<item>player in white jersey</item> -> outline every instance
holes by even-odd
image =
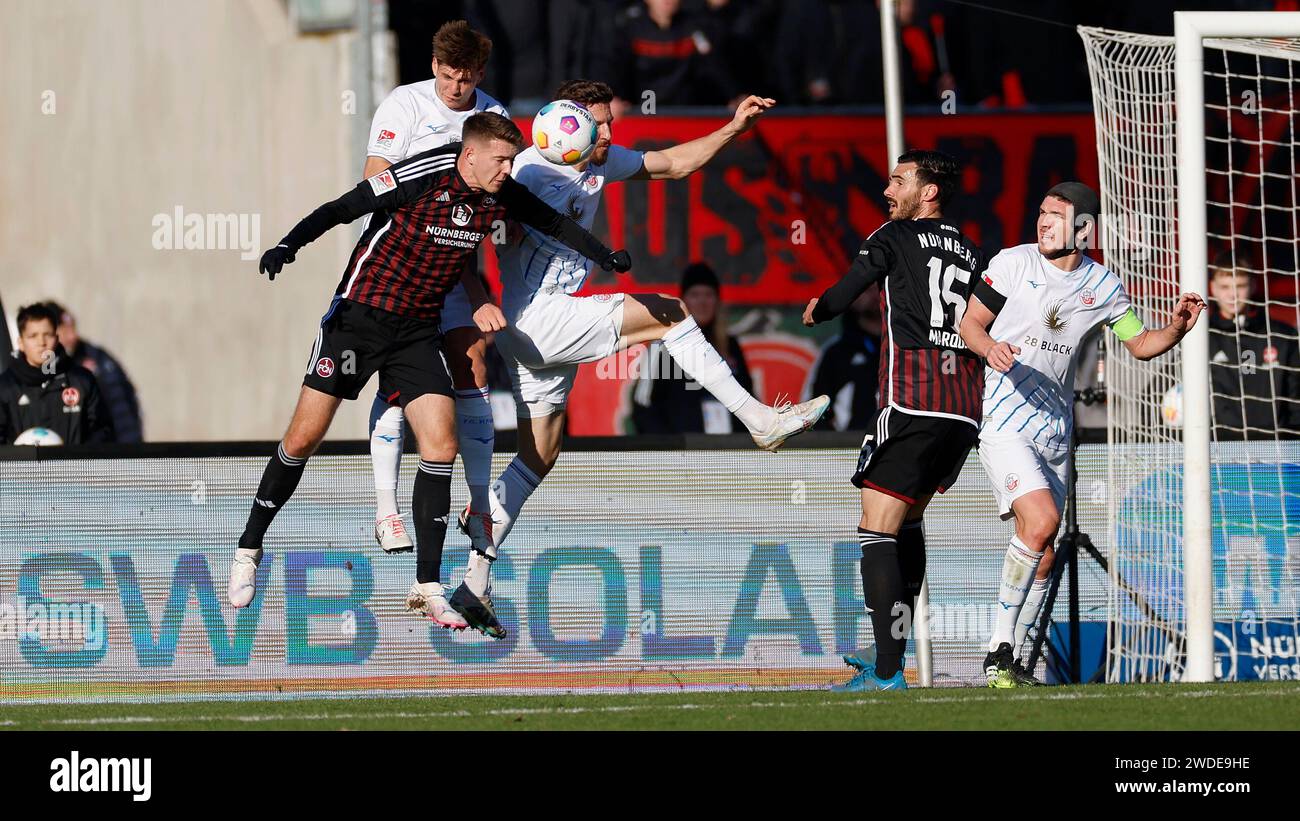
[[[998,601],[1001,607],[985,664],[989,687],[1010,687],[1038,684],[1020,665],[1019,649],[1036,618],[1048,585],[1053,553],[1051,544],[1060,523],[1071,464],[1075,365],[1079,342],[1099,324],[1106,324],[1136,358],[1147,361],[1172,349],[1193,326],[1205,304],[1199,294],[1182,294],[1167,327],[1147,330],[1134,311],[1120,278],[1082,252],[1094,242],[1099,201],[1093,190],[1079,182],[1064,182],[1052,188],[1041,203],[1037,224],[1038,242],[1005,249],[993,258],[977,283],[959,330],[970,350],[987,359],[979,453],[1004,519],[1015,517],[1015,533],[1004,560]]]
[[[580,363],[597,361],[633,345],[658,340],[685,373],[708,391],[743,422],[760,447],[774,451],[789,437],[812,426],[830,404],[827,397],[774,409],[756,399],[739,385],[726,362],[709,343],[680,299],[661,294],[604,294],[577,298],[591,267],[580,257],[525,226],[520,235],[499,250],[506,329],[496,337],[496,344],[510,370],[519,418],[519,453],[491,489],[492,550],[472,550],[465,580],[450,601],[472,626],[497,639],[505,634],[493,614],[489,588],[490,564],[527,499],[554,465],[560,452],[567,399]],[[587,106],[598,125],[598,141],[590,159],[574,167],[551,164],[532,147],[517,156],[512,175],[546,203],[590,229],[605,185],[622,180],[681,179],[698,170],[775,103],[752,95],[739,105],[732,121],[710,135],[660,151],[638,152],[611,144],[611,88],[604,83],[579,80],[563,84],[555,95]],[[476,517],[467,511],[461,515],[462,528]]]
[[[477,87],[483,77],[492,46],[491,41],[459,20],[441,26],[433,39],[433,79],[395,88],[377,109],[372,124],[363,177],[370,179],[391,165],[416,154],[460,140],[465,119],[484,111],[509,116],[504,106]],[[467,267],[463,281],[447,295],[440,322],[445,356],[455,392],[458,446],[474,511],[489,512],[488,487],[494,443],[494,431],[485,364],[486,344],[481,332],[499,331],[503,325],[500,310],[490,301],[472,265]],[[413,545],[398,510],[396,494],[403,442],[403,410],[377,395],[372,406],[370,439],[377,503],[375,536],[381,547],[391,553],[411,551]],[[470,530],[471,540],[491,538],[483,528]]]

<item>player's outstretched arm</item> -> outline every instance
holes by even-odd
[[[1161,329],[1147,329],[1132,337],[1124,340],[1125,346],[1135,358],[1145,361],[1161,356],[1176,346],[1195,324],[1206,304],[1200,295],[1193,293],[1183,293],[1174,309],[1170,323]]]
[[[298,250],[318,238],[337,225],[346,224],[375,211],[400,207],[416,199],[425,192],[436,178],[435,174],[418,174],[406,179],[402,179],[402,169],[433,152],[424,152],[407,159],[358,184],[355,188],[336,199],[320,206],[297,223],[293,229],[273,248],[264,253],[259,264],[259,272],[268,274],[272,281],[285,264],[292,263]]]
[[[575,221],[554,210],[520,183],[512,178],[507,178],[497,197],[506,208],[509,217],[531,226],[560,241],[570,248],[599,264],[604,270],[623,272],[630,270],[631,264],[630,256],[625,250],[613,251]]]
[[[748,130],[761,115],[775,105],[774,99],[750,95],[739,104],[732,121],[725,126],[703,137],[660,151],[649,151],[644,154],[643,167],[632,179],[682,179],[693,173],[711,160],[724,147],[738,136]]]
[[[810,301],[804,311],[803,324],[810,327],[818,323],[827,321],[843,313],[869,287],[883,278],[893,264],[893,251],[882,235],[883,226],[865,240],[848,271],[841,280],[827,289],[821,296]]]
[[[972,295],[969,300],[958,331],[969,349],[977,355],[986,359],[990,366],[1002,373],[1009,371],[1015,362],[1015,357],[1022,349],[1008,342],[995,342],[987,330],[996,318],[996,314],[976,296]]]

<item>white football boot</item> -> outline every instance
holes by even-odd
[[[467,620],[449,605],[442,584],[435,582],[421,584],[417,582],[412,585],[406,597],[406,607],[409,612],[413,612],[426,616],[442,627],[455,630],[464,630],[468,625]]]
[[[777,415],[776,423],[771,430],[765,433],[752,433],[752,439],[762,449],[774,453],[787,439],[812,427],[822,416],[830,406],[829,396],[821,395],[809,401],[798,404],[792,404],[788,401],[773,407]]]
[[[236,609],[248,606],[254,597],[256,589],[256,572],[264,552],[261,548],[253,549],[237,548],[231,567],[228,588],[228,600]]]
[[[413,541],[408,533],[404,522],[400,514],[395,514],[384,517],[376,523],[375,538],[382,549],[387,553],[392,554],[410,552],[413,548]]]

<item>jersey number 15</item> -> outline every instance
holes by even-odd
[[[966,298],[962,294],[954,293],[953,288],[955,281],[967,287],[972,273],[953,264],[944,267],[943,260],[937,257],[932,257],[928,265],[929,273],[929,288],[931,307],[930,325],[934,328],[947,328],[953,331],[958,330],[966,308]]]

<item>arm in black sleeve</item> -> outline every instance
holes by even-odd
[[[350,223],[356,219],[380,210],[394,209],[416,200],[430,188],[439,175],[432,173],[422,173],[402,180],[403,167],[425,159],[429,151],[408,158],[361,182],[355,188],[336,199],[320,206],[301,221],[279,243],[295,253],[305,245],[317,239],[335,226]]]
[[[977,278],[972,292],[975,297],[988,308],[991,313],[996,317],[1005,305],[1006,297],[993,288],[981,275]]]
[[[520,183],[512,178],[507,178],[497,197],[506,208],[509,217],[539,230],[599,264],[612,255],[612,251],[578,223],[554,210]]]
[[[1287,353],[1282,357],[1279,384],[1275,388],[1275,399],[1279,404],[1277,416],[1282,427],[1286,429],[1279,438],[1290,439],[1300,438],[1300,345],[1295,338],[1282,341],[1283,350]]]
[[[88,443],[107,443],[116,441],[112,420],[97,381],[93,375],[89,375],[85,408],[85,424],[84,441]]]
[[[884,278],[894,263],[894,252],[882,236],[883,230],[879,229],[863,243],[849,270],[839,282],[827,289],[819,299],[812,312],[813,320],[818,323],[826,321],[844,312],[864,292],[873,284]]]

